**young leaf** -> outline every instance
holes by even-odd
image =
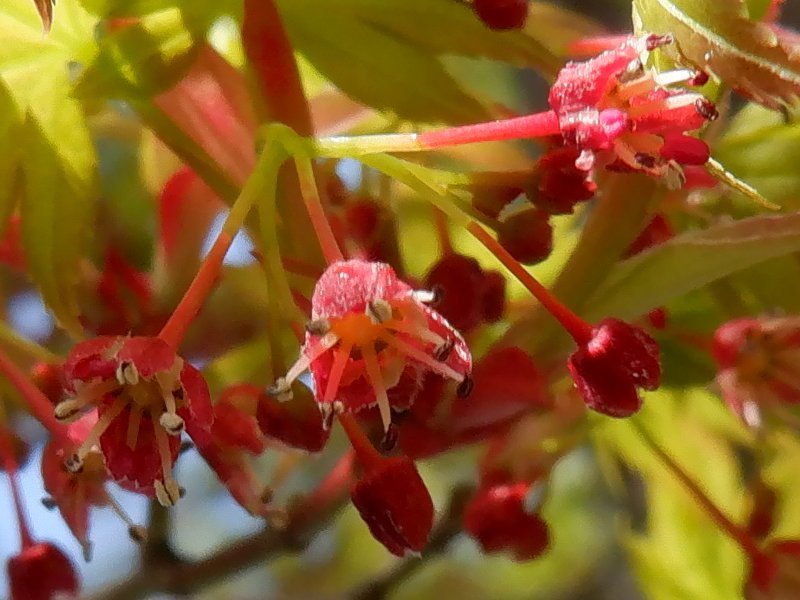
[[[460,123],[486,119],[489,115],[480,103],[465,91],[447,71],[436,56],[412,43],[382,30],[361,19],[345,6],[323,0],[280,0],[279,5],[288,32],[294,47],[310,61],[317,70],[348,95],[361,102],[382,111],[393,112],[402,118],[419,121]]]
[[[18,141],[22,125],[22,117],[11,95],[0,77],[0,146],[4,149],[0,156],[0,235],[5,233],[10,218],[16,206],[17,199],[19,171],[21,158],[18,146]]]
[[[71,95],[70,66],[91,61],[95,51],[94,32],[95,21],[76,3],[64,3],[48,37],[43,38],[38,17],[28,0],[4,0],[0,5],[0,32],[4,43],[0,45],[0,72],[19,113],[25,116],[25,121],[12,145],[21,153],[21,168],[18,172],[22,239],[27,261],[28,273],[61,326],[75,335],[81,335],[75,286],[94,215],[96,157],[82,107]]]
[[[638,31],[662,34],[671,33],[676,39],[677,47],[684,58],[702,70],[710,70],[724,83],[756,101],[772,108],[790,102],[800,94],[800,56],[783,46],[774,31],[766,25],[748,20],[741,0],[716,0],[705,2],[694,0],[634,0],[634,23]]]
[[[613,269],[604,283],[586,304],[588,317],[596,318],[612,314],[624,318],[634,318],[668,302],[672,299],[733,273],[768,259],[800,250],[800,212],[791,214],[759,216],[714,226],[704,230],[683,234],[621,263]]]

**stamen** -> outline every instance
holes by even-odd
[[[411,293],[413,298],[419,302],[426,304],[433,303],[438,300],[437,295],[434,290],[416,290]]]
[[[118,388],[118,382],[113,380],[105,380],[84,384],[77,389],[75,397],[66,399],[60,402],[56,405],[54,413],[56,418],[60,421],[66,423],[74,422],[80,416],[82,411],[85,407],[102,399],[104,395]]]
[[[651,52],[657,48],[667,45],[674,43],[674,38],[672,34],[667,34],[661,35],[655,34],[651,34],[646,38],[645,43],[646,51]]]
[[[163,412],[159,418],[159,423],[170,435],[179,436],[184,431],[185,425],[184,421],[180,416],[175,413],[169,412]]]
[[[473,389],[474,385],[474,380],[470,376],[466,375],[463,380],[456,389],[456,393],[459,398],[465,398],[469,396]]]
[[[699,114],[708,120],[713,120],[717,116],[712,117],[705,114],[700,109],[699,104],[710,105],[711,109],[716,113],[712,103],[706,99],[693,92],[687,92],[675,96],[671,96],[657,101],[633,105],[628,110],[628,116],[632,119],[636,119],[651,114],[661,112],[666,112],[687,106],[693,103]]]
[[[126,436],[126,444],[131,450],[135,450],[142,416],[142,408],[135,404],[131,408],[131,412],[129,416],[128,426]]]
[[[655,75],[654,80],[656,84],[662,87],[666,87],[680,83],[694,80],[697,76],[699,72],[689,69],[674,69],[676,70],[666,71]]]
[[[91,399],[83,398],[71,398],[60,402],[56,405],[54,413],[57,420],[63,423],[70,423],[76,421],[81,415],[83,408],[91,402]]]
[[[620,76],[618,87],[614,95],[616,99],[625,102],[634,97],[645,94],[653,90],[655,86],[652,73],[647,73],[635,79],[625,79]]]
[[[384,324],[387,330],[396,331],[409,334],[423,341],[431,343],[439,346],[446,343],[446,340],[426,327],[415,325],[413,322],[392,320]]]
[[[450,355],[454,347],[454,339],[448,339],[434,349],[433,354],[435,359],[441,362],[445,361]]]
[[[138,370],[134,364],[129,362],[121,362],[116,371],[116,378],[120,385],[137,385],[139,382],[139,375]]]
[[[65,466],[67,470],[73,473],[80,472],[83,467],[85,457],[93,447],[99,443],[99,439],[115,418],[120,414],[127,404],[127,400],[122,397],[118,397],[100,416],[98,420],[89,433],[84,441],[74,454],[65,461]]]
[[[379,298],[367,303],[365,312],[370,319],[375,324],[381,324],[391,319],[392,317],[392,307],[387,301]]]
[[[44,507],[48,510],[52,510],[56,508],[57,504],[55,500],[49,496],[41,498],[41,502]]]
[[[391,421],[391,408],[386,387],[374,347],[371,345],[365,345],[361,350],[367,374],[376,396],[376,401],[381,417],[385,432],[388,432]]]
[[[459,382],[463,381],[466,376],[456,371],[444,363],[439,362],[430,356],[416,348],[394,336],[382,334],[379,337],[381,340],[405,354],[411,358],[427,366],[433,371],[441,375]]]
[[[380,445],[382,451],[386,452],[390,452],[396,447],[398,439],[399,431],[398,427],[392,422],[385,433]]]
[[[147,540],[147,530],[143,527],[134,522],[119,503],[114,496],[104,489],[106,502],[122,521],[127,525],[129,534],[132,539],[141,544]]]
[[[326,389],[325,390],[323,400],[324,403],[330,403],[334,400],[344,371],[352,349],[352,344],[342,344],[341,348],[334,351],[334,358],[329,375]]]
[[[267,388],[267,394],[283,402],[290,400],[293,396],[291,390],[291,385],[301,374],[307,370],[314,361],[337,344],[340,339],[332,333],[328,333],[324,335],[319,344],[310,355],[302,354],[287,372],[285,376],[277,378],[275,382]]]
[[[699,97],[695,102],[694,105],[698,113],[704,118],[709,121],[713,121],[718,118],[719,114],[713,102],[703,97]]]
[[[153,424],[154,433],[161,464],[163,480],[155,480],[154,485],[157,500],[162,506],[169,507],[175,505],[182,495],[181,490],[177,483],[172,476],[172,459],[169,444],[169,440],[165,430]]]
[[[309,334],[317,336],[322,336],[326,334],[330,331],[331,327],[329,320],[324,318],[308,321],[305,325],[305,329]]]

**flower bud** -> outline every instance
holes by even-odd
[[[577,389],[590,409],[615,417],[627,417],[639,410],[641,402],[637,389],[654,390],[660,384],[661,370],[658,344],[642,329],[610,317],[592,329],[592,338],[569,357],[568,366]]]
[[[380,542],[393,554],[400,556],[421,551],[427,543],[433,523],[434,507],[430,495],[413,462],[407,457],[397,457],[383,460],[380,464],[367,472],[354,486],[351,497],[354,505],[376,539]]]

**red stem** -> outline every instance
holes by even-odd
[[[737,525],[726,515],[721,511],[699,486],[650,435],[642,426],[634,422],[634,426],[648,447],[681,482],[698,503],[706,512],[714,523],[718,526],[732,539],[739,544],[755,565],[772,560],[758,547],[746,529]]]
[[[29,528],[25,514],[18,482],[18,465],[11,441],[11,433],[5,424],[0,424],[0,456],[2,456],[3,465],[9,479],[14,504],[17,515],[20,541],[23,549],[30,547],[34,544]]]
[[[0,350],[0,372],[20,394],[25,402],[29,411],[54,437],[68,445],[72,443],[66,432],[66,427],[55,418],[54,407],[48,398],[10,358],[7,354]]]
[[[226,254],[233,240],[234,236],[222,230],[218,236],[209,252],[201,264],[199,269],[186,292],[158,335],[163,340],[173,348],[177,349],[185,335],[189,326],[196,317],[214,286],[219,275]]]
[[[515,276],[564,328],[579,346],[584,345],[592,339],[592,326],[564,305],[541,284],[496,240],[484,229],[473,221],[467,227],[471,234],[476,238],[499,259],[502,264]]]
[[[349,413],[339,413],[338,419],[349,439],[358,460],[366,471],[370,471],[379,466],[384,460],[383,456],[377,451],[361,428],[353,415]]]
[[[520,117],[426,132],[418,134],[417,141],[423,147],[432,149],[479,142],[497,141],[518,139],[537,138],[560,134],[560,128],[557,114],[553,110]]]
[[[313,135],[313,126],[309,106],[303,91],[292,47],[284,30],[280,14],[273,0],[244,0],[244,14],[242,28],[242,41],[249,64],[257,76],[262,98],[266,105],[269,120],[282,122],[290,126],[300,135],[306,137]]]

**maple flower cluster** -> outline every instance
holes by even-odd
[[[137,540],[145,535],[105,490],[109,480],[172,507],[184,493],[173,473],[185,433],[238,502],[252,514],[277,521],[288,516],[271,506],[272,489],[260,480],[249,460],[276,445],[314,452],[324,449],[336,419],[348,435],[359,470],[350,492],[352,502],[376,539],[398,557],[423,551],[436,518],[434,503],[414,461],[479,439],[492,441],[477,487],[463,514],[463,527],[486,552],[508,551],[519,560],[533,559],[549,545],[549,527],[529,500],[552,464],[524,473],[495,463],[497,448],[511,445],[507,433],[525,414],[553,407],[545,382],[553,373],[543,374],[524,350],[516,347],[493,348],[475,363],[466,340],[479,325],[500,320],[506,308],[504,276],[484,269],[472,258],[448,251],[428,273],[423,290],[409,284],[382,257],[375,206],[363,200],[346,208],[340,236],[362,243],[360,257],[333,261],[317,279],[298,359],[266,391],[244,382],[222,391],[215,403],[201,373],[161,336],[102,335],[75,345],[59,369],[64,394],[55,393],[54,417],[63,428],[44,450],[43,471],[49,504],[58,509],[89,556],[88,507],[112,506]],[[536,262],[549,253],[552,232],[546,219],[592,197],[597,187],[591,174],[597,167],[646,173],[677,187],[684,181],[684,167],[701,166],[709,159],[707,144],[688,134],[715,117],[714,106],[698,93],[673,86],[700,83],[701,76],[685,69],[657,75],[644,67],[643,55],[670,41],[669,37],[647,36],[629,40],[587,62],[567,64],[550,90],[551,124],[560,137],[539,161],[536,182],[537,212],[507,223],[498,238],[525,262]],[[662,377],[658,344],[643,328],[611,317],[590,325],[548,295],[544,304],[571,335],[577,346],[559,375],[571,375],[577,394],[589,409],[614,417],[628,417],[641,407],[640,390],[656,390]],[[797,333],[788,323],[747,321],[718,332],[716,355],[721,366],[720,383],[734,409],[749,419],[755,403],[773,406],[796,388],[780,366],[792,356],[782,350],[795,344]],[[48,597],[58,591],[74,594],[78,586],[71,566],[54,546],[35,542],[22,531],[22,550],[9,564],[14,599]],[[120,285],[130,286],[143,306],[149,303],[147,287],[136,273],[110,254],[100,286],[104,299],[122,315]],[[543,231],[548,243],[525,238],[534,226]],[[50,574],[44,583],[33,581],[32,573],[45,568]],[[512,3],[519,21],[520,3]],[[486,3],[474,3],[480,13]]]

